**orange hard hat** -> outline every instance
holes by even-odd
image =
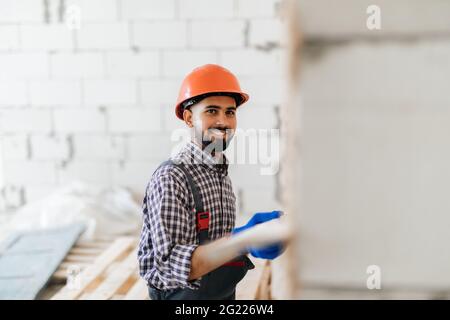
[[[218,65],[212,64],[207,64],[196,68],[186,76],[182,83],[177,100],[175,111],[177,117],[183,120],[183,112],[185,107],[193,104],[210,95],[225,95],[235,97],[237,107],[246,102],[249,98],[248,94],[242,92],[237,78],[227,69]]]

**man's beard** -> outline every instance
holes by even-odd
[[[221,139],[217,138],[212,139],[214,140],[202,140],[202,149],[206,152],[213,155],[213,156],[218,153],[222,152],[228,147],[229,143],[225,138]]]
[[[231,141],[233,137],[233,130],[226,128],[212,128],[207,130],[213,129],[226,130],[226,137],[220,138],[211,134],[205,134],[202,132],[196,132],[196,136],[197,142],[201,144],[202,150],[214,156],[215,154],[223,152],[229,146]]]

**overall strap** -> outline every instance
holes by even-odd
[[[186,178],[194,199],[195,212],[196,216],[196,223],[197,231],[199,238],[199,243],[202,244],[206,243],[209,239],[208,231],[209,227],[210,213],[204,210],[203,201],[198,186],[194,182],[192,177],[186,168],[183,163],[176,163],[171,160],[167,160],[159,166],[169,165],[171,164],[182,170]]]

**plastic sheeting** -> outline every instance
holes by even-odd
[[[8,224],[9,229],[20,230],[30,230],[64,226],[77,222],[85,223],[86,230],[80,239],[89,240],[96,238],[132,234],[137,234],[142,226],[141,213],[141,205],[135,202],[130,192],[124,188],[118,187],[107,188],[91,185],[81,182],[75,182],[58,190],[39,201],[26,205],[18,210]]]

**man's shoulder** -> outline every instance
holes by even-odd
[[[182,162],[177,159],[170,159],[166,161],[165,161],[158,166],[158,167],[154,172],[152,176],[152,180],[158,181],[163,179],[176,180],[174,181],[184,182],[185,180],[185,175],[183,171],[179,166]]]

